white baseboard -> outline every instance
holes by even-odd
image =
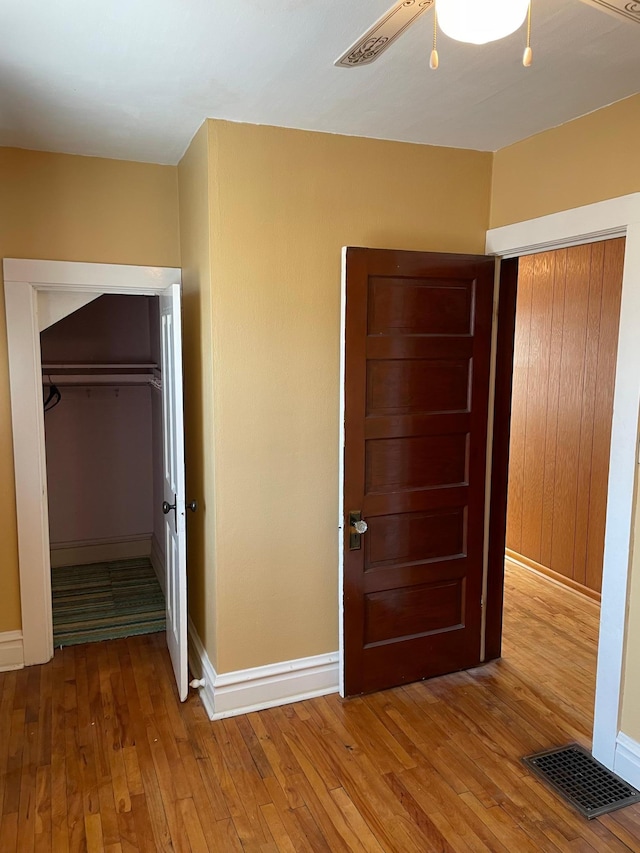
[[[293,660],[233,672],[217,674],[190,619],[189,621],[189,664],[194,676],[205,679],[205,685],[199,689],[201,699],[210,719],[214,720],[264,709],[338,692],[338,652]]]
[[[147,535],[115,540],[102,540],[94,542],[51,544],[51,567],[56,568],[65,566],[82,565],[99,562],[106,562],[151,556],[151,535]]]
[[[150,552],[150,560],[165,598],[166,598],[166,572],[165,559],[157,538],[154,534],[151,539]]]
[[[18,630],[16,631],[0,632],[0,672],[20,669],[24,667],[24,660],[22,631]]]
[[[636,788],[640,790],[640,743],[639,743],[621,732],[617,734],[616,742],[613,771],[624,780]]]

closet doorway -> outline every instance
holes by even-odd
[[[55,648],[165,630],[165,555],[163,501],[162,427],[159,298],[108,294],[96,299],[40,331],[45,423],[49,531],[52,579],[53,639]]]
[[[4,275],[16,489],[16,499],[24,665],[43,663],[53,656],[53,635],[51,589],[51,570],[43,400],[43,378],[40,339],[41,321],[62,319],[103,294],[159,297],[162,417],[162,482],[166,599],[166,637],[180,696],[184,700],[188,692],[186,570],[186,541],[180,285],[179,269],[49,261],[4,259]],[[75,364],[66,375],[74,375]]]

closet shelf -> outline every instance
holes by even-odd
[[[158,367],[158,363],[145,362],[125,363],[121,362],[99,363],[84,363],[69,362],[65,363],[42,363],[42,371],[59,370],[105,370],[107,369],[117,371],[123,369],[154,369]]]
[[[87,374],[55,374],[49,373],[43,379],[43,386],[55,385],[60,386],[97,386],[130,385],[145,385],[154,384],[158,380],[150,373]]]
[[[78,387],[132,385],[152,385],[158,388],[159,372],[157,363],[148,362],[110,363],[103,362],[99,363],[43,363],[43,386],[74,386]]]

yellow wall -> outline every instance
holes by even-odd
[[[639,551],[640,541],[640,513],[638,507],[640,496],[640,481],[636,477],[636,486],[631,574],[629,588],[628,610],[626,632],[623,699],[620,730],[636,741],[640,743],[640,555]]]
[[[640,137],[640,95],[636,95],[563,125],[529,138],[496,152],[494,159],[491,211],[491,227],[496,227],[640,191],[640,169],[637,164],[636,142]]]
[[[213,382],[211,291],[210,157],[208,128],[205,122],[193,139],[178,168],[181,253],[183,268],[183,334],[187,500],[198,499],[197,513],[188,517],[188,555],[189,613],[215,668],[217,664],[215,590],[215,543]]]
[[[0,148],[0,258],[9,257],[169,266],[180,266],[177,197],[177,175],[174,167]],[[3,485],[0,491],[0,632],[20,629],[20,613],[14,492],[8,485],[13,483],[12,445],[9,400],[4,295],[0,288],[0,481]]]
[[[214,335],[216,458],[217,668],[223,672],[332,651],[338,646],[337,532],[340,287],[341,246],[352,245],[459,252],[482,252],[488,220],[492,155],[482,153],[214,121],[208,123],[212,161],[212,311]]]

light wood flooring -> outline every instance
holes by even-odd
[[[521,755],[573,740],[588,744],[591,732],[598,605],[522,570],[508,568],[504,658],[485,667],[346,702],[335,695],[213,723],[209,722],[196,696],[179,705],[162,634],[66,648],[47,665],[0,675],[0,852],[62,851],[261,851],[468,851],[640,851],[640,807],[632,807],[590,822],[575,814],[523,769]]]

